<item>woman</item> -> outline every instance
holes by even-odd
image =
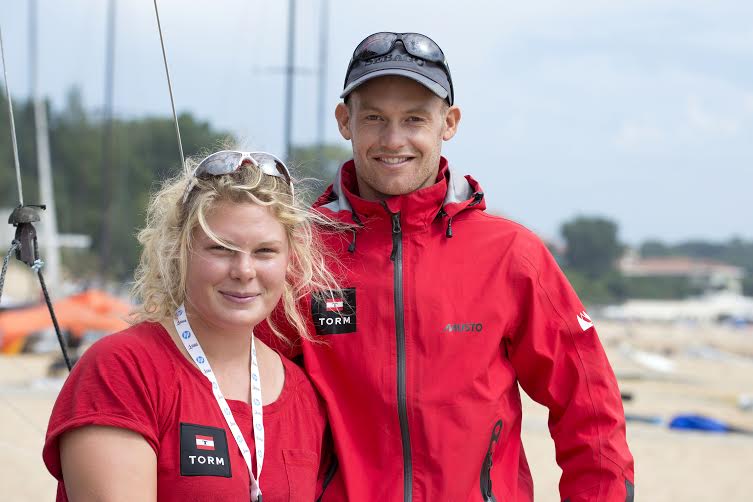
[[[95,342],[73,369],[53,408],[43,454],[48,469],[59,480],[57,500],[86,501],[145,501],[262,500],[266,501],[313,501],[326,420],[323,407],[302,371],[253,336],[253,327],[266,318],[281,299],[287,320],[306,336],[305,321],[295,304],[310,291],[336,289],[309,226],[312,215],[298,206],[288,170],[280,160],[268,153],[221,151],[202,160],[192,174],[167,181],[150,202],[145,228],[138,235],[143,249],[133,292],[144,301],[133,327]]]

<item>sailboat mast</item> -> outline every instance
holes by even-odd
[[[40,226],[40,232],[42,236],[42,252],[41,257],[45,263],[45,275],[53,292],[60,287],[60,251],[58,237],[57,215],[54,194],[46,106],[39,85],[38,69],[37,18],[36,0],[30,0],[29,22],[30,34],[30,62],[33,67],[32,73],[33,79],[32,83],[37,161],[39,177],[39,191],[40,199],[46,206],[44,221]]]

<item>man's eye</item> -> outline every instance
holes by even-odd
[[[381,117],[378,115],[367,115],[366,118],[367,121],[377,121],[381,120]]]
[[[410,122],[422,122],[424,121],[424,117],[412,116],[408,118],[409,123]]]

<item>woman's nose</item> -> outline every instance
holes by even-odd
[[[231,277],[234,279],[246,281],[253,279],[256,275],[255,266],[255,261],[249,253],[243,252],[237,252],[233,261],[233,265],[231,271]]]

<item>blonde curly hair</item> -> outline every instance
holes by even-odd
[[[159,190],[152,195],[147,211],[145,227],[139,231],[137,238],[142,246],[140,261],[136,270],[132,293],[141,303],[134,312],[133,321],[157,321],[172,318],[176,309],[186,301],[186,274],[194,229],[199,226],[213,239],[228,247],[233,247],[220,241],[206,224],[206,216],[215,204],[228,201],[238,203],[249,202],[270,208],[272,213],[285,229],[289,244],[290,258],[281,300],[286,320],[296,329],[300,337],[311,340],[306,328],[306,322],[298,307],[300,302],[306,295],[320,291],[335,291],[339,289],[337,281],[326,265],[326,259],[335,259],[327,253],[313,227],[315,223],[327,227],[337,227],[334,222],[306,208],[300,200],[301,187],[296,186],[294,198],[290,184],[281,178],[264,174],[257,168],[249,164],[230,174],[206,177],[194,177],[192,173],[198,163],[196,159],[187,159],[184,173],[163,182]],[[267,323],[276,336],[289,343],[289,339],[283,335],[273,321],[273,316],[268,316]],[[191,189],[184,204],[183,199],[187,189]]]

